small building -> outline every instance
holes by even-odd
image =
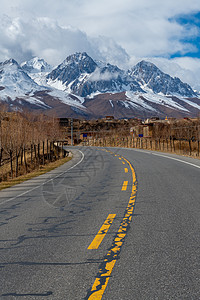
[[[142,124],[134,126],[130,128],[130,134],[134,137],[141,137],[148,138],[153,136],[153,128],[154,124],[153,123],[150,123],[146,124]]]
[[[153,123],[150,123],[143,126],[143,137],[148,138],[153,136],[153,125],[154,127]]]
[[[65,127],[71,126],[70,125],[70,119],[68,118],[59,118],[59,122],[60,126]]]

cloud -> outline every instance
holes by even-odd
[[[6,0],[1,0],[1,12],[10,16],[22,18],[27,23],[31,18],[38,19],[36,18],[46,17],[50,19],[58,20],[61,27],[71,26],[80,29],[81,32],[85,32],[87,36],[94,37],[105,36],[113,40],[131,55],[140,56],[169,56],[175,52],[179,52],[183,54],[189,51],[195,51],[195,47],[190,44],[185,44],[184,39],[190,35],[197,35],[198,33],[195,27],[189,27],[177,23],[175,16],[180,15],[189,14],[199,10],[199,0],[170,0],[166,1],[154,0],[122,0],[92,0],[60,0],[56,1],[52,0],[45,1],[37,0],[13,0],[11,3]],[[82,40],[80,40],[80,48]]]
[[[178,76],[184,81],[189,82],[194,88],[199,86],[200,64],[198,59],[179,58],[168,60],[175,52],[183,56],[189,53],[198,53],[197,49],[200,45],[190,42],[199,35],[199,28],[194,24],[189,25],[178,21],[178,17],[183,17],[199,11],[199,0],[170,0],[166,1],[154,0],[92,0],[50,0],[46,1],[36,0],[15,0],[9,1],[1,0],[1,12],[4,16],[0,18],[0,60],[12,57],[20,62],[36,55],[45,59],[53,65],[60,63],[68,55],[78,51],[85,51],[95,59],[108,61],[121,67],[136,62],[145,57],[152,59],[166,72],[173,76]]]
[[[123,48],[118,45],[111,39],[102,37],[96,38],[92,38],[82,31],[70,26],[61,26],[54,20],[47,18],[36,18],[32,19],[27,22],[19,18],[14,18],[14,19],[4,16],[0,21],[0,38],[1,42],[0,49],[0,60],[4,60],[11,57],[15,59],[19,62],[32,58],[34,56],[38,56],[44,58],[50,63],[54,65],[61,63],[67,56],[75,52],[81,52],[85,51],[95,59],[102,60],[120,62],[127,60],[128,56]]]
[[[97,69],[93,72],[89,78],[89,79],[91,82],[96,81],[108,81],[112,79],[116,79],[118,77],[119,73],[117,72],[112,73],[107,71],[103,72],[102,71],[101,73],[99,68],[95,68]]]

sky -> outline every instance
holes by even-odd
[[[56,66],[72,53],[85,51],[95,59],[102,60],[112,63],[124,68],[130,67],[142,59],[150,60],[163,70],[173,76],[179,77],[184,81],[189,83],[192,87],[200,90],[200,5],[199,0],[169,0],[165,1],[155,0],[59,0],[14,0],[10,1],[1,0],[0,25],[0,61],[13,57],[20,63],[35,56],[43,58],[49,63]]]

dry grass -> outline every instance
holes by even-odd
[[[58,167],[71,160],[73,158],[71,157],[67,157],[63,158],[54,162],[52,162],[44,166],[42,166],[38,169],[31,172],[25,175],[20,176],[16,178],[11,179],[8,181],[4,181],[0,183],[0,190],[10,187],[14,185],[19,184],[25,181],[38,176],[46,173]]]
[[[190,157],[200,159],[199,147],[197,141],[193,142],[191,140],[191,145],[189,148],[189,141],[181,141],[181,142],[177,140],[172,141],[171,142],[169,138],[168,141],[160,139],[160,143],[158,139],[149,139],[143,138],[145,139],[136,138],[132,139],[129,137],[123,137],[119,136],[115,136],[92,139],[87,142],[86,145],[94,146],[107,147],[120,147],[135,148],[154,151],[172,153],[176,154]]]

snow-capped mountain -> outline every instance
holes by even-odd
[[[153,64],[146,61],[142,61],[128,70],[123,70],[114,65],[102,62],[98,62],[94,60],[85,53],[76,53],[67,57],[59,66],[54,69],[42,59],[35,57],[29,61],[22,63],[20,67],[17,62],[12,59],[0,64],[0,100],[8,101],[12,102],[12,106],[18,107],[20,102],[20,109],[22,109],[26,100],[26,107],[30,105],[30,109],[45,109],[46,113],[55,112],[58,116],[67,117],[78,117],[83,116],[86,118],[102,117],[106,115],[113,115],[118,118],[123,117],[148,117],[153,115],[162,116],[172,116],[177,117],[198,115],[200,111],[200,100],[197,95],[188,84],[184,83],[178,78],[174,78],[164,73]]]
[[[129,69],[128,73],[131,77],[139,82],[141,86],[144,90],[150,90],[157,94],[161,93],[164,95],[180,95],[184,97],[193,97],[197,96],[197,95],[188,84],[184,83],[178,78],[173,78],[169,75],[164,73],[152,63],[143,60],[143,61],[140,62],[130,70]]]
[[[70,56],[60,65],[55,69],[47,76],[49,85],[65,90],[70,93],[73,93],[82,97],[86,97],[97,92],[101,93],[114,92],[120,92],[128,90],[135,91],[142,91],[138,83],[132,78],[124,71],[120,69],[116,66],[109,64],[100,64],[96,62],[90,57],[85,53],[77,53]]]
[[[36,73],[37,69],[36,67],[34,72],[27,74],[17,62],[13,59],[9,59],[2,63],[0,63],[0,101],[6,102],[11,108],[16,109],[24,109],[22,108],[31,109],[50,109],[57,105],[58,107],[61,103],[65,105],[73,106],[77,109],[81,109],[86,110],[81,104],[81,100],[76,97],[71,98],[69,95],[53,88],[46,86],[46,82],[44,85],[41,85],[41,73],[44,76],[43,81],[46,80],[46,76],[48,73],[44,72],[40,72],[41,68]],[[36,83],[36,81],[31,78],[32,75],[36,76],[36,77],[40,84]],[[26,65],[30,65],[29,61]],[[33,71],[31,68],[29,71]]]
[[[39,73],[43,72],[48,73],[52,71],[53,67],[47,63],[44,59],[41,59],[37,57],[35,57],[30,60],[22,63],[21,66],[21,67],[25,72],[30,73]]]
[[[11,99],[19,97],[29,96],[33,96],[35,91],[40,91],[45,88],[40,86],[37,83],[29,77],[27,73],[23,71],[23,70],[19,65],[13,58],[2,63],[0,63],[0,88],[1,86],[0,97],[2,99],[11,98]]]
[[[76,53],[74,54],[69,56],[56,68],[50,73],[47,77],[49,84],[52,84],[60,81],[63,85],[63,86],[67,87],[70,84],[75,80],[84,74],[90,74],[95,71],[97,65],[92,58],[87,55],[87,53]]]
[[[83,97],[86,97],[97,92],[101,93],[112,92],[122,92],[126,91],[143,92],[148,92],[150,91],[157,94],[160,93],[163,95],[177,95],[185,97],[196,97],[197,95],[188,84],[184,83],[178,78],[173,78],[169,75],[164,73],[152,63],[146,61],[142,61],[128,71],[121,70],[116,66],[109,64],[105,64],[96,62],[85,53],[77,53],[70,56],[47,76],[49,85],[65,90]]]
[[[38,85],[47,86],[47,76],[53,69],[53,67],[47,63],[44,59],[41,59],[37,57],[35,57],[31,59],[31,60],[23,62],[21,65],[21,68],[35,81]]]

